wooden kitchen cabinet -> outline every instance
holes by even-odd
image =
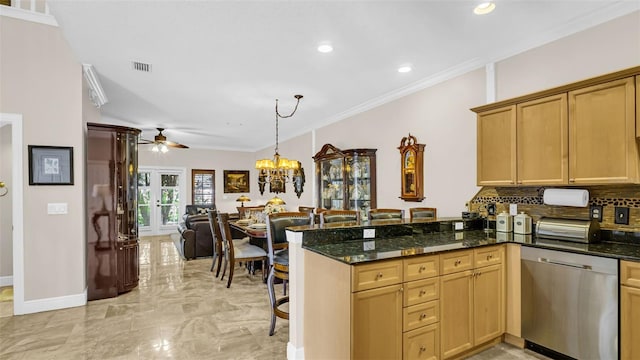
[[[477,184],[480,186],[495,186],[514,185],[516,180],[516,107],[513,105],[490,110],[483,112],[477,114]]]
[[[633,183],[638,182],[638,154],[636,140],[635,92],[634,77],[629,77],[624,79],[617,80],[569,92],[569,184],[588,184]]]
[[[631,360],[640,358],[640,343],[638,340],[640,337],[640,263],[636,262],[620,261],[620,280],[621,284],[620,293],[620,314],[625,314],[620,319],[620,330],[621,348],[620,355],[622,360]]]
[[[440,280],[441,296],[440,294],[441,306],[440,326],[441,346],[441,356],[445,359],[473,348],[473,270],[464,271],[442,276]]]
[[[352,359],[400,359],[402,355],[402,335],[403,323],[402,300],[402,286],[398,284],[390,286],[357,292],[352,295],[353,322],[352,345]]]
[[[640,84],[640,66],[630,69],[487,105],[471,109],[477,114],[477,182],[479,186],[595,185],[640,183],[640,158],[639,154],[640,124],[640,92],[636,91]]]
[[[460,251],[443,254],[440,256],[455,259],[461,264],[469,257],[467,253],[472,252],[471,270],[464,270],[440,277],[440,301],[441,315],[440,319],[441,339],[441,354],[444,359],[459,355],[472,348],[500,337],[504,332],[505,293],[504,272],[504,246],[493,246],[470,250]]]
[[[439,359],[439,325],[438,323],[407,332],[403,334],[403,360],[435,360]]]
[[[569,139],[568,128],[568,115],[567,94],[563,93],[517,104],[516,127],[517,169],[516,184],[521,185],[560,185],[568,183],[568,143]]]
[[[502,286],[503,278],[503,269],[502,265],[493,265],[488,267],[477,268],[474,277],[474,295],[473,302],[474,326],[473,330],[474,338],[474,344],[478,345],[500,336],[504,333],[504,287]]]

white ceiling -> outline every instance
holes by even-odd
[[[447,78],[640,9],[640,1],[587,0],[555,1],[518,1],[496,0],[496,11],[486,16],[473,15],[472,9],[476,1],[459,0],[425,1],[166,1],[48,0],[50,11],[55,16],[79,62],[94,65],[109,101],[102,109],[103,122],[143,128],[143,138],[153,139],[156,127],[165,127],[168,140],[199,148],[257,151],[275,144],[275,98],[280,99],[280,113],[289,113],[295,103],[294,94],[305,95],[294,118],[280,120],[280,137],[282,141],[423,88]],[[132,60],[153,64],[151,73],[133,71]],[[334,47],[333,53],[321,54],[315,49],[322,41],[330,41]],[[402,74],[396,71],[402,64],[412,64],[414,71]]]

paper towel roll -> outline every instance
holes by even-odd
[[[543,196],[543,200],[544,204],[549,205],[565,206],[582,207],[587,207],[589,199],[589,194],[588,190],[584,189],[545,189]]]

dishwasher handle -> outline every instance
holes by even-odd
[[[592,266],[590,265],[578,264],[560,261],[558,260],[553,260],[546,258],[539,257],[537,262],[541,262],[551,264],[566,266],[572,267],[585,270],[592,270]]]

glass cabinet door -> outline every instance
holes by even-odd
[[[347,187],[347,197],[349,200],[347,210],[361,210],[366,214],[367,210],[371,207],[371,161],[368,156],[347,156],[346,161]]]
[[[343,158],[336,158],[323,161],[320,162],[320,202],[319,206],[328,209],[343,209],[344,205],[344,175]]]

